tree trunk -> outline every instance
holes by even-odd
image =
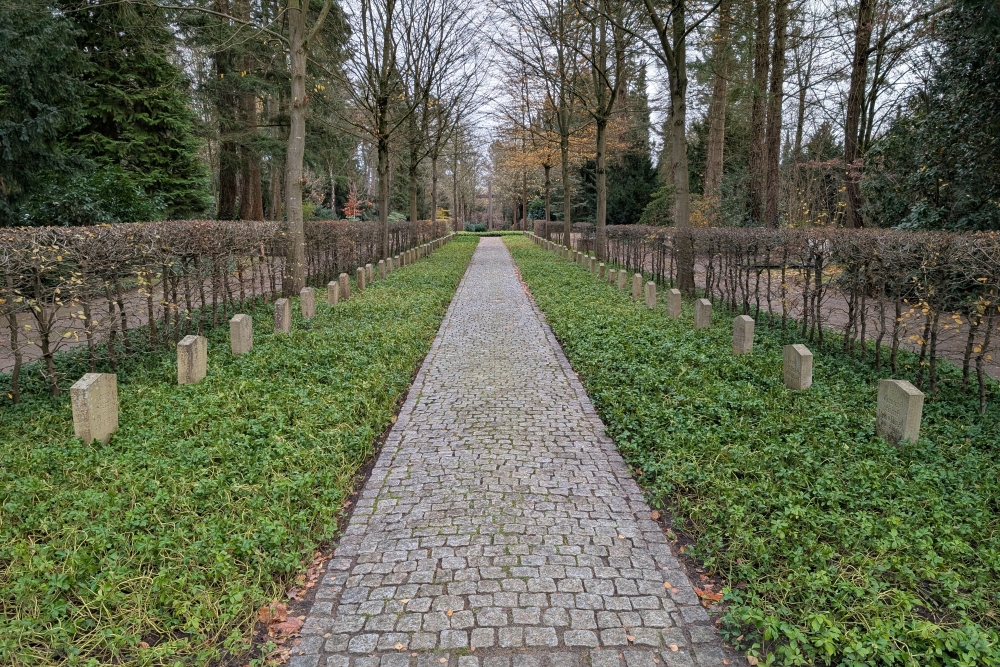
[[[678,3],[673,16],[673,41],[674,69],[671,76],[672,167],[674,172],[674,182],[676,198],[675,213],[675,225],[680,231],[691,228],[690,212],[689,173],[686,146],[686,91],[688,83],[686,65],[686,23],[684,3]],[[688,234],[680,234],[680,247],[678,251],[678,288],[690,294],[695,291],[693,241],[687,239]]]
[[[714,50],[714,66],[715,72],[712,95],[708,111],[709,131],[707,142],[707,154],[703,193],[704,197],[714,209],[721,199],[721,184],[723,168],[729,61],[730,23],[730,0],[723,0],[719,7],[719,19]]]
[[[527,198],[527,172],[525,171],[522,175],[522,216],[521,229],[522,231],[527,229],[527,207],[528,203]]]
[[[384,138],[385,135],[380,133],[380,137],[378,141],[378,156],[377,167],[378,183],[379,217],[381,233],[380,253],[381,257],[389,257],[389,225],[388,221],[389,205],[389,149],[388,140]]]
[[[561,133],[560,142],[563,194],[563,212],[564,216],[563,235],[563,242],[566,247],[571,247],[572,220],[571,207],[571,188],[569,168],[569,142],[568,131]]]
[[[602,117],[596,121],[596,137],[595,176],[596,186],[595,255],[601,262],[607,258],[607,238],[606,227],[607,205],[606,162],[606,149],[607,119]]]
[[[783,85],[785,62],[787,15],[787,0],[775,0],[774,19],[774,44],[772,57],[767,117],[766,151],[767,167],[766,179],[765,222],[767,227],[776,228],[778,224],[780,185],[780,160],[782,121]]]
[[[437,219],[437,164],[438,156],[436,152],[432,156],[431,187],[431,219],[436,222]]]
[[[256,221],[264,219],[261,180],[260,157],[251,143],[251,138],[256,131],[257,121],[257,99],[255,95],[244,95],[241,101],[244,128],[245,134],[240,146],[240,165],[241,181],[240,216],[241,220],[251,220]]]
[[[750,144],[748,186],[748,214],[752,223],[758,225],[764,223],[764,194],[766,167],[765,126],[765,98],[767,89],[770,51],[770,31],[769,27],[770,9],[770,0],[756,0],[756,20],[754,40],[754,60],[750,128]]]
[[[860,165],[856,163],[859,157],[858,143],[860,120],[867,77],[868,54],[874,19],[875,0],[860,0],[859,4],[855,34],[855,43],[845,121],[845,209],[844,226],[851,228],[860,228],[863,224],[860,211],[861,201],[859,178]]]
[[[550,204],[551,200],[551,182],[550,177],[551,165],[546,164],[543,165],[545,177],[545,219],[547,224],[551,219],[551,208]],[[546,238],[548,238],[548,231],[546,231]]]
[[[287,18],[288,25],[291,96],[289,103],[290,126],[286,154],[285,177],[285,206],[287,221],[287,252],[281,292],[286,296],[295,295],[305,286],[305,245],[302,200],[302,181],[305,139],[305,116],[307,100],[305,85],[307,55],[305,49],[306,12],[301,0],[289,0]]]
[[[280,155],[272,154],[272,158],[269,168],[270,213],[268,218],[277,221],[282,219],[282,170],[280,164]],[[279,129],[273,126],[279,113],[280,105],[279,99],[271,96],[268,100],[268,111],[269,121],[272,125],[270,133],[272,139],[277,140],[279,135]]]

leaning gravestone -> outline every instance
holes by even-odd
[[[711,328],[712,303],[707,299],[702,298],[695,301],[694,328],[696,329]]]
[[[783,346],[783,378],[785,386],[793,390],[803,390],[809,388],[812,383],[812,376],[813,354],[806,346],[799,344]]]
[[[305,287],[300,292],[300,306],[303,318],[305,319],[309,319],[315,316],[316,311],[315,300],[315,293],[313,289],[309,287]]]
[[[350,289],[349,277],[347,273],[341,273],[338,278],[339,282],[339,288],[340,296],[345,300],[349,299],[351,294]]]
[[[879,381],[877,400],[876,434],[883,437],[892,444],[897,444],[904,440],[916,442],[919,437],[924,394],[909,382],[903,380],[883,379]]]
[[[645,303],[648,308],[655,309],[656,305],[656,286],[654,281],[648,281],[645,286]]]
[[[327,299],[328,305],[333,306],[337,305],[339,301],[339,283],[335,281],[329,281],[327,289]]]
[[[199,383],[207,374],[207,338],[202,336],[188,335],[179,342],[177,348],[177,381],[179,385]]]
[[[291,327],[291,314],[290,301],[286,298],[280,298],[275,301],[274,308],[274,333],[290,333]]]
[[[253,346],[253,340],[252,317],[246,314],[236,314],[230,321],[230,329],[231,351],[234,356],[236,356],[250,352]]]
[[[754,337],[755,321],[750,317],[746,315],[742,315],[735,318],[733,324],[733,353],[737,355],[749,354],[752,350]]]
[[[677,318],[681,316],[682,310],[682,295],[679,289],[673,288],[668,291],[667,302],[667,308],[668,316],[672,318]]]
[[[118,428],[118,406],[117,379],[116,374],[87,373],[70,388],[70,392],[74,427],[74,434],[88,444],[96,440],[106,444],[112,435]]]

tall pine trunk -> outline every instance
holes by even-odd
[[[723,169],[729,64],[730,22],[730,0],[723,0],[720,4],[716,40],[713,48],[715,73],[712,94],[708,112],[709,128],[707,143],[707,154],[704,180],[703,195],[713,209],[717,208],[721,199],[721,186]],[[717,217],[717,213],[713,213],[713,217]]]
[[[774,19],[774,42],[771,67],[767,119],[766,152],[767,166],[766,179],[765,222],[767,227],[776,228],[778,223],[780,186],[780,158],[782,123],[783,81],[784,77],[787,22],[787,0],[775,0]]]
[[[770,0],[755,0],[756,18],[754,41],[754,59],[751,108],[749,165],[747,201],[749,217],[752,223],[759,225],[764,223],[764,194],[766,171],[766,95],[768,80],[770,49]]]
[[[845,211],[844,226],[851,228],[860,228],[863,223],[861,216],[861,199],[859,177],[860,166],[857,162],[859,158],[859,133],[865,87],[867,82],[868,55],[874,19],[875,0],[860,0],[858,7],[854,52],[853,56],[846,113],[844,142],[845,150]]]
[[[289,134],[286,153],[285,178],[285,206],[287,222],[287,252],[281,292],[287,296],[297,294],[305,285],[305,244],[302,199],[302,181],[305,140],[305,116],[307,100],[305,83],[307,54],[305,48],[306,14],[303,0],[289,0],[287,17],[289,38],[289,52],[291,88],[291,97],[289,101]]]

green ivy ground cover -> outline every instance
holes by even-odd
[[[781,346],[799,339],[759,324],[752,356],[735,357],[731,352],[733,314],[715,311],[712,330],[693,330],[693,305],[686,302],[681,320],[668,319],[662,306],[654,312],[576,266],[521,239],[506,239],[524,277],[614,438],[655,505],[672,511],[676,525],[696,541],[690,553],[729,583],[723,627],[726,637],[770,665],[1000,665],[1000,390],[991,382],[987,415],[978,415],[975,398],[959,393],[960,370],[948,366],[940,395],[926,402],[920,441],[897,448],[874,436],[877,380],[887,375],[832,350],[837,341],[816,352],[813,387],[803,392],[787,391],[781,380]],[[901,378],[912,380],[916,357],[906,353]]]
[[[199,385],[176,386],[176,357],[169,353],[133,361],[119,373],[120,429],[107,446],[85,444],[73,437],[70,401],[31,396],[22,404],[0,409],[0,665],[170,665],[211,663],[223,651],[244,652],[254,612],[262,604],[279,596],[321,543],[335,536],[336,524],[357,472],[372,455],[375,438],[390,424],[396,405],[436,332],[478,239],[457,239],[428,257],[377,282],[362,294],[331,309],[319,290],[317,317],[307,322],[300,318],[296,301],[292,335],[274,335],[271,308],[253,311],[255,343],[252,353],[233,359],[224,327],[209,334],[209,374]]]

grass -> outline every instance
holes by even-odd
[[[254,311],[255,347],[247,356],[231,357],[225,327],[209,333],[209,374],[199,385],[176,386],[176,357],[168,353],[131,360],[119,375],[120,429],[108,445],[86,444],[73,437],[70,402],[29,393],[24,403],[0,409],[0,665],[202,665],[247,650],[255,609],[280,595],[321,544],[335,536],[338,518],[359,470],[373,454],[375,439],[386,429],[418,363],[426,353],[474,249],[476,238],[454,240],[428,258],[395,272],[337,307],[326,306],[324,290],[317,290],[318,316],[303,322],[296,303],[292,334],[275,335],[269,306]]]
[[[753,355],[737,357],[731,351],[733,313],[715,311],[711,330],[693,330],[693,305],[685,303],[683,317],[672,321],[661,306],[654,312],[577,266],[520,239],[506,239],[525,279],[622,452],[654,505],[671,511],[675,526],[695,540],[687,552],[728,582],[722,626],[725,636],[767,665],[1000,665],[1000,389],[991,382],[988,413],[979,416],[975,396],[960,393],[960,369],[947,365],[939,394],[926,400],[920,441],[895,447],[874,435],[877,380],[888,373],[834,351],[836,339],[815,351],[814,385],[802,393],[786,390],[781,379],[781,346],[800,339],[759,322]],[[917,365],[914,355],[902,354],[901,379],[912,379]]]

